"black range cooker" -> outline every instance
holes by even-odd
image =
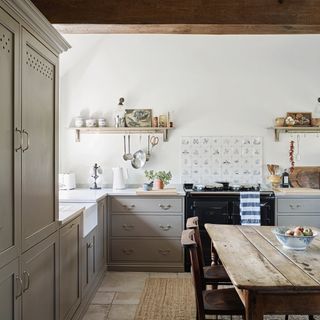
[[[211,185],[202,185],[184,184],[184,189],[186,193],[185,202],[185,221],[190,217],[198,216],[199,220],[199,225],[205,260],[206,265],[210,265],[211,261],[211,241],[204,227],[204,223],[241,225],[240,210],[240,191],[260,191],[261,225],[274,225],[275,219],[275,196],[273,191],[268,190],[264,190],[258,185],[231,185],[226,182],[222,182]],[[185,254],[185,270],[190,271],[190,264],[189,255]]]

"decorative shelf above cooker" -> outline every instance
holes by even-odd
[[[274,131],[275,136],[275,140],[277,143],[280,139],[280,133],[320,133],[320,127],[272,127],[268,129],[273,129]]]
[[[123,127],[119,128],[113,127],[81,127],[79,128],[70,128],[74,130],[75,130],[76,136],[76,142],[80,142],[80,135],[83,134],[162,134],[163,136],[163,141],[166,142],[168,141],[168,134],[169,130],[174,129],[173,127]]]

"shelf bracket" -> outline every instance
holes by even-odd
[[[280,141],[280,130],[279,129],[275,129],[274,131],[275,135],[275,141],[278,142]]]
[[[75,142],[80,142],[80,131],[81,130],[77,129],[75,131]]]

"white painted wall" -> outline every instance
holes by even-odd
[[[65,35],[73,48],[62,56],[61,60],[60,163],[60,172],[74,171],[80,184],[87,184],[89,167],[96,162],[104,168],[104,182],[110,184],[112,180],[112,167],[119,165],[129,167],[130,183],[140,183],[144,181],[143,170],[133,170],[128,163],[122,160],[123,146],[123,135],[82,135],[80,144],[74,141],[74,132],[68,128],[73,118],[80,115],[105,116],[110,119],[120,97],[125,97],[127,108],[152,108],[155,115],[170,112],[176,128],[170,135],[168,143],[161,143],[155,148],[150,161],[144,169],[163,169],[173,171],[173,182],[179,182],[180,174],[180,137],[188,135],[259,135],[264,137],[264,163],[277,163],[284,167],[289,167],[288,155],[289,141],[295,136],[285,135],[281,136],[281,142],[274,142],[273,131],[265,128],[272,126],[275,117],[282,116],[288,111],[304,111],[319,112],[320,108],[317,98],[320,94],[320,36],[212,36],[178,35]],[[319,165],[320,139],[315,135],[301,136],[301,159],[295,165]],[[139,147],[139,136],[134,136],[132,152]],[[146,147],[146,136],[143,136],[143,147]]]

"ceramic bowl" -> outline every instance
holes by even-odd
[[[301,237],[285,235],[285,232],[290,229],[295,229],[292,227],[277,227],[272,230],[276,237],[278,241],[282,244],[284,248],[294,250],[304,250],[310,245],[313,240],[318,234],[317,232],[313,231],[313,236],[299,236]]]

